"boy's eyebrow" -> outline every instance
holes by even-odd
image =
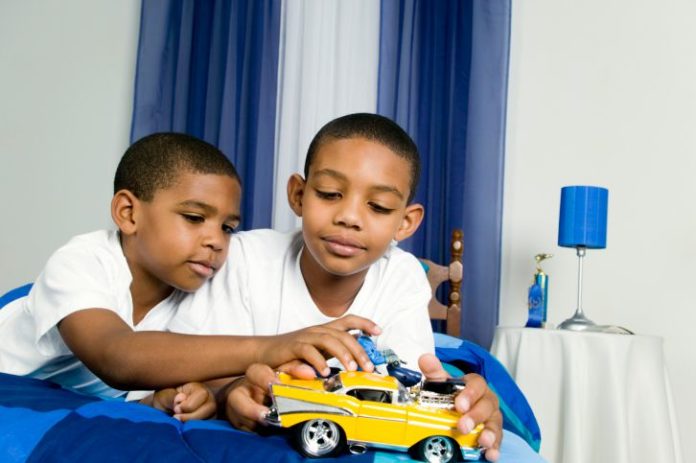
[[[324,168],[326,169],[322,169],[315,172],[315,175],[327,175],[336,178],[340,180],[348,180],[347,176],[342,173],[330,168]]]
[[[372,188],[375,190],[381,192],[392,193],[399,197],[400,199],[404,199],[404,194],[399,190],[395,187],[387,185],[379,185]]]
[[[206,213],[212,215],[217,213],[217,208],[206,203],[200,201],[194,200],[188,200],[180,202],[178,206],[191,207],[197,208],[202,210]],[[241,220],[240,214],[231,214],[227,218],[228,220],[237,221]]]
[[[372,189],[381,192],[392,193],[396,195],[402,200],[405,196],[399,189],[393,186],[389,185],[377,185],[371,188]],[[322,169],[315,172],[315,175],[327,175],[335,178],[341,180],[348,180],[348,177],[342,173],[332,169],[326,168],[327,169]]]

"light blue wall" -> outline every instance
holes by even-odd
[[[0,103],[0,179],[0,292],[34,279],[51,253],[73,235],[110,226],[109,204],[115,166],[128,142],[132,102],[132,88],[140,9],[140,0],[107,1],[79,0],[56,2],[27,0],[0,3]]]

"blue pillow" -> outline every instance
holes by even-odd
[[[503,428],[516,434],[522,438],[536,451],[540,450],[541,436],[540,429],[534,414],[524,395],[502,364],[489,352],[474,343],[438,333],[435,333],[436,356],[445,364],[445,368],[452,376],[458,376],[452,367],[466,373],[476,373],[485,378],[489,386],[498,396],[500,409],[503,415]]]
[[[15,300],[25,296],[29,293],[34,283],[30,283],[9,291],[0,297],[0,309],[9,303]]]

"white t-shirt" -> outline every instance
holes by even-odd
[[[271,230],[255,230],[236,234],[232,238],[228,260],[212,281],[183,302],[170,325],[170,331],[194,334],[274,335],[336,320],[322,313],[311,298],[301,273],[299,259],[303,245],[301,233],[295,232],[286,234]],[[414,256],[392,245],[387,253],[369,268],[362,287],[345,315],[354,314],[371,319],[381,327],[383,332],[377,340],[378,346],[391,348],[412,369],[418,369],[417,359],[421,354],[434,352],[434,341],[427,308],[431,295],[431,289],[422,266]]]
[[[177,305],[186,294],[176,291],[148,312],[146,316],[134,327],[133,322],[130,288],[132,277],[120,244],[118,232],[103,230],[75,237],[53,254],[28,295],[12,302],[0,310],[0,371],[7,373],[49,380],[90,395],[105,397],[119,397],[126,393],[110,387],[93,374],[66,346],[57,328],[58,322],[71,313],[84,309],[97,308],[112,310],[125,322],[136,331],[154,330],[163,331],[175,313]]]

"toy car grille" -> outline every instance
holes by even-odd
[[[417,401],[419,405],[435,408],[442,409],[454,409],[454,396],[450,394],[440,394],[428,391],[420,391]]]

